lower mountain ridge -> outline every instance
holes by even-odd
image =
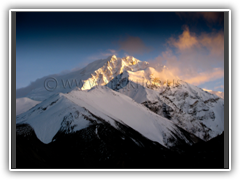
[[[72,168],[98,169],[105,168],[112,169],[141,168],[148,169],[161,168],[165,169],[174,168],[223,168],[224,164],[223,139],[224,134],[218,136],[207,142],[200,141],[192,146],[186,146],[184,143],[178,146],[181,150],[173,149],[169,149],[161,145],[146,138],[134,130],[126,126],[119,124],[121,130],[117,130],[107,123],[103,123],[101,124],[95,124],[74,133],[65,133],[64,131],[60,131],[55,135],[54,139],[51,143],[47,144],[42,143],[37,137],[30,125],[22,124],[17,126],[17,168]],[[98,134],[95,133],[97,128]]]
[[[205,142],[193,134],[188,132],[175,124],[168,119],[158,115],[142,105],[137,103],[127,96],[103,86],[98,86],[86,91],[76,89],[67,94],[57,94],[38,104],[28,111],[17,116],[17,168],[207,168],[219,168],[223,167],[223,153],[221,150],[223,134],[207,142]]]

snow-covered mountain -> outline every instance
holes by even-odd
[[[89,90],[76,89],[67,94],[62,94],[62,93],[54,95],[31,109],[27,112],[17,116],[17,124],[29,124],[34,130],[38,138],[45,143],[50,143],[58,131],[64,131],[67,133],[72,133],[90,126],[95,123],[102,123],[99,118],[110,124],[112,126],[117,129],[119,128],[116,122],[126,125],[137,131],[149,139],[157,142],[167,147],[176,146],[178,139],[182,139],[187,144],[192,144],[191,140],[186,137],[181,129],[177,127],[174,123],[165,118],[158,115],[149,110],[140,104],[137,103],[130,98],[129,97],[103,86],[97,86]],[[98,130],[96,128],[96,135]]]
[[[53,145],[69,139],[59,147],[67,145],[79,148],[78,140],[87,144],[87,139],[98,146],[98,145],[106,151],[106,159],[109,154],[116,152],[111,146],[106,137],[121,144],[125,147],[135,145],[140,148],[152,147],[147,151],[152,152],[151,148],[156,149],[160,149],[165,152],[164,148],[171,149],[180,149],[187,146],[191,146],[199,142],[208,141],[222,134],[224,130],[224,100],[216,95],[208,92],[185,82],[176,77],[169,71],[167,67],[163,66],[157,70],[149,65],[148,62],[143,62],[133,57],[118,58],[112,55],[111,57],[93,62],[82,69],[66,74],[52,76],[57,82],[57,87],[52,91],[48,91],[44,86],[44,78],[38,80],[29,87],[21,89],[17,94],[21,94],[22,98],[17,100],[17,106],[24,108],[20,112],[18,107],[18,113],[16,118],[17,128],[17,137],[32,139],[29,137],[35,137],[45,144]],[[74,139],[75,146],[68,143],[70,136]],[[107,153],[110,149],[111,149],[111,153]]]
[[[117,91],[130,97],[137,102],[144,105],[154,112],[170,120],[180,127],[206,141],[220,134],[224,131],[224,100],[213,94],[208,93],[197,87],[180,80],[162,81],[161,83],[161,77],[151,66],[144,71],[131,72],[127,71],[115,77],[107,86]],[[142,83],[139,79],[143,78]]]
[[[45,89],[44,84],[37,86],[26,95],[29,98],[36,100],[43,100],[53,96],[59,93],[69,93],[77,86],[82,90],[87,90],[93,87],[106,85],[108,87],[132,98],[135,102],[140,103],[159,115],[168,119],[180,127],[204,140],[208,140],[222,133],[224,129],[224,100],[215,95],[209,93],[197,87],[182,81],[178,77],[174,77],[168,69],[164,66],[158,72],[146,62],[142,62],[134,57],[117,58],[116,56],[111,56],[111,57],[91,63],[84,68],[80,70],[63,75],[55,77],[59,82],[65,82],[74,80],[78,80],[78,84],[74,84],[70,85],[66,83],[59,83],[55,91],[50,92]],[[100,97],[91,100],[92,102],[96,101]]]
[[[58,93],[68,93],[77,86],[83,90],[91,89],[93,87],[97,85],[105,85],[115,77],[125,71],[132,71],[143,70],[149,66],[148,62],[143,62],[133,57],[128,56],[124,58],[118,58],[114,55],[104,59],[98,60],[91,63],[86,66],[86,67],[76,71],[61,75],[52,75],[44,77],[32,83],[29,87],[18,89],[16,93],[17,94],[17,98],[22,97],[27,97],[34,100],[38,101],[42,101],[46,99],[52,95]],[[53,86],[55,86],[57,81],[57,87],[52,91],[47,91],[44,82],[49,78],[54,78]]]
[[[17,98],[16,101],[16,115],[18,115],[24,112],[25,112],[36,105],[40,103],[40,101],[35,101],[26,97],[22,97],[24,98]]]

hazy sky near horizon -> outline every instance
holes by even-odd
[[[165,65],[176,75],[188,82],[203,88],[219,91],[224,91],[224,48],[224,30],[223,13],[181,12],[182,13],[168,12],[17,12],[16,19],[16,63],[17,67],[16,78],[16,83],[17,89],[28,86],[32,82],[41,77],[53,74],[69,71],[86,66],[89,63],[99,59],[103,59],[114,54],[118,57],[133,56],[142,61],[148,61],[154,65],[160,64]]]

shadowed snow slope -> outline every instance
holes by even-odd
[[[40,101],[35,101],[26,97],[22,98],[17,98],[16,101],[16,115],[18,115],[24,112],[25,112],[30,109],[36,105],[40,103]]]
[[[55,95],[44,101],[25,113],[24,113],[17,117],[17,124],[28,124],[32,126],[37,136],[42,142],[47,143],[51,142],[54,136],[60,129],[67,128],[69,133],[74,132],[87,127],[94,121],[98,121],[96,117],[100,118],[107,122],[114,127],[118,128],[116,122],[129,126],[151,140],[158,142],[166,147],[170,147],[175,145],[179,139],[185,141],[185,143],[191,144],[179,128],[170,121],[152,112],[140,104],[137,103],[130,98],[129,97],[103,86],[97,86],[90,90],[74,90],[68,94],[61,94]]]

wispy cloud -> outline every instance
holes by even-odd
[[[109,50],[112,54],[117,55],[117,51],[113,49],[108,49],[108,52]]]
[[[151,51],[151,48],[146,46],[143,41],[138,37],[130,36],[129,35],[126,39],[122,40],[121,39],[118,43],[119,47],[120,45],[119,50],[123,50],[128,53],[132,55],[139,54],[141,54]]]
[[[223,77],[224,75],[224,70],[216,68],[217,69],[213,69],[213,71],[204,72],[197,74],[196,73],[193,77],[189,78],[186,78],[185,81],[191,84],[195,85],[199,85],[205,82],[212,81]]]
[[[224,87],[225,86],[221,85],[213,88],[215,89],[215,90],[220,88],[224,89]]]
[[[176,39],[172,37],[168,40],[168,44],[175,47],[180,50],[178,51],[193,50],[203,50],[203,48],[207,48],[205,49],[213,56],[223,56],[224,50],[224,35],[222,31],[216,33],[216,32],[208,34],[207,33],[203,33],[199,36],[194,35],[196,34],[190,32],[188,27],[186,25],[183,32],[177,39]]]
[[[88,60],[97,60],[101,59],[106,58],[113,55],[118,55],[118,54],[117,50],[111,49],[106,50],[108,51],[102,52],[101,52],[92,56],[88,57]]]
[[[171,72],[180,78],[186,81],[195,85],[199,85],[209,81],[212,81],[223,77],[224,75],[223,65],[224,59],[224,37],[222,31],[218,32],[210,33],[203,33],[198,36],[192,32],[190,32],[187,26],[184,29],[183,33],[176,38],[171,37],[167,42],[169,46],[167,50],[163,52],[157,57],[153,61],[149,61],[152,65],[163,64],[167,66]],[[171,49],[175,47],[175,51]]]

